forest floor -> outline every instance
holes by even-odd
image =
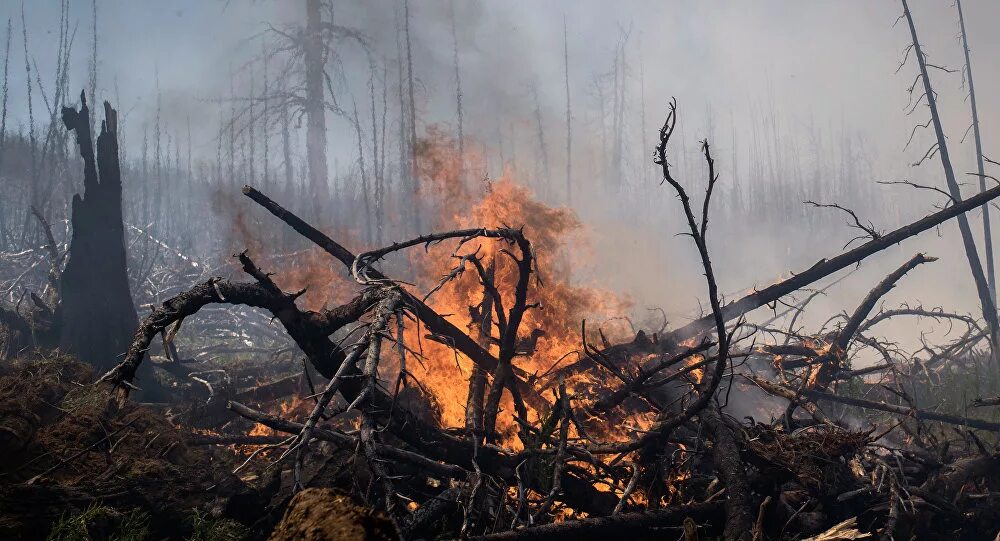
[[[243,460],[228,447],[188,445],[188,436],[155,410],[131,402],[116,412],[109,409],[106,389],[89,385],[93,378],[91,367],[66,356],[42,356],[0,365],[0,457],[0,539],[117,539],[121,540],[160,539],[228,540],[246,538],[269,504],[266,487],[254,486],[255,475],[245,480],[229,472]]]

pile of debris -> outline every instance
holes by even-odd
[[[90,377],[75,363],[56,369],[42,361],[7,367],[9,382],[27,381],[38,389],[26,394],[5,383],[3,443],[20,458],[5,466],[4,507],[46,502],[19,521],[57,520],[64,504],[84,513],[89,505],[146,502],[151,524],[183,525],[179,512],[194,509],[244,525],[253,537],[402,539],[603,539],[616,536],[748,539],[982,538],[995,535],[1000,460],[994,435],[1000,428],[983,409],[972,417],[934,410],[914,399],[913,388],[931,385],[945,368],[982,356],[991,336],[971,317],[914,308],[874,311],[879,301],[907,272],[934,259],[919,253],[882,281],[830,330],[806,333],[794,324],[815,293],[765,324],[751,325],[742,316],[1000,196],[1000,186],[934,213],[724,306],[719,298],[706,238],[710,199],[717,178],[709,144],[702,144],[709,178],[700,218],[668,164],[667,149],[676,117],[672,108],[655,153],[665,181],[676,190],[705,271],[712,313],[681,328],[636,334],[620,343],[581,330],[576,362],[537,358],[546,331],[524,324],[540,307],[541,282],[530,231],[508,227],[460,229],[431,234],[356,255],[249,185],[244,194],[345,266],[360,292],[346,304],[312,311],[299,306],[302,291],[287,292],[245,252],[236,257],[249,280],[242,283],[213,276],[167,299],[142,320],[123,361],[91,386],[79,386]],[[251,384],[244,378],[189,372],[172,345],[182,323],[214,304],[244,306],[266,311],[281,325],[310,363],[304,374]],[[880,321],[905,315],[952,319],[968,329],[959,340],[935,350],[928,361],[903,360],[869,332]],[[467,379],[449,384],[464,387],[464,424],[442,423],[443,396],[421,383],[415,367],[429,362],[430,345],[446,348],[448,362],[468,363]],[[376,266],[390,254],[442,245],[450,245],[449,270],[427,291],[384,275]],[[167,409],[173,425],[128,401],[137,371],[159,336],[165,352],[158,366],[179,380],[174,401],[152,406]],[[430,304],[433,294],[464,286],[468,314],[441,314]],[[850,360],[863,347],[881,353],[884,363],[854,370]],[[734,419],[731,402],[754,403],[753,416]],[[786,329],[771,326],[782,317],[791,318]],[[135,519],[116,507],[120,523]],[[526,371],[528,360],[545,370]]]

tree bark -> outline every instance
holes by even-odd
[[[750,541],[753,522],[753,513],[751,507],[751,491],[745,470],[746,466],[741,458],[740,449],[745,447],[745,442],[740,442],[740,436],[725,421],[717,404],[713,403],[703,410],[700,417],[707,427],[713,443],[712,457],[717,471],[726,488],[726,520],[723,538],[729,541]]]

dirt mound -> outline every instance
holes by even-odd
[[[382,514],[356,504],[348,496],[329,489],[310,488],[299,492],[291,501],[282,520],[270,537],[270,541],[289,541],[296,540],[319,541],[390,541],[398,538],[394,528],[389,519]]]
[[[0,539],[41,538],[51,530],[55,539],[60,528],[90,532],[78,539],[107,538],[120,528],[136,529],[139,523],[157,538],[190,537],[199,527],[213,529],[215,521],[226,520],[250,524],[264,504],[256,492],[230,473],[232,458],[223,451],[185,445],[185,437],[158,413],[130,403],[120,410],[110,410],[107,388],[90,385],[92,374],[89,366],[64,356],[52,356],[0,366],[0,456],[6,457],[0,464]]]

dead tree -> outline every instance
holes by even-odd
[[[320,217],[329,194],[327,180],[326,133],[324,87],[324,66],[327,54],[322,25],[321,12],[322,0],[306,0],[306,24],[303,45],[303,59],[305,70],[305,96],[304,107],[307,120],[306,149],[308,167],[310,195],[313,201],[315,219]]]
[[[700,386],[698,397],[679,414],[660,421],[653,432],[659,439],[697,414],[707,423],[715,443],[714,459],[716,467],[727,486],[726,519],[724,538],[728,540],[748,540],[752,523],[751,498],[747,480],[739,455],[735,432],[726,425],[714,400],[729,361],[728,357],[731,337],[727,331],[706,240],[711,198],[718,178],[708,140],[702,141],[702,150],[707,165],[708,175],[700,222],[696,219],[687,193],[672,173],[667,156],[667,146],[674,132],[677,120],[676,102],[671,102],[668,116],[661,130],[654,160],[661,169],[663,180],[673,188],[682,205],[691,236],[697,247],[705,274],[718,344],[718,352],[709,381]]]
[[[936,138],[935,148],[940,158],[951,199],[955,204],[962,200],[961,190],[956,179],[937,106],[937,101],[931,84],[926,59],[920,45],[912,16],[906,0],[902,0],[904,15],[908,24],[912,39],[912,48],[919,67],[919,75],[924,91],[924,97],[929,108]],[[1000,347],[1000,327],[990,288],[985,275],[968,219],[963,213],[956,217],[966,254],[980,301],[984,319],[989,327],[991,335],[991,344],[994,349]],[[1000,371],[1000,359],[995,358],[994,363]]]
[[[449,10],[453,48],[453,63],[454,67],[456,91],[455,90],[456,102],[457,128],[458,152],[460,161],[459,166],[458,178],[463,180],[464,176],[465,146],[464,127],[463,92],[462,90],[459,52],[456,25],[455,8],[454,1],[449,1]]]
[[[572,144],[570,87],[569,80],[568,57],[568,33],[566,20],[564,16],[564,76],[566,99],[566,171],[566,203],[572,206]]]
[[[960,0],[956,0],[956,6],[958,11],[963,49],[965,61],[965,73],[968,84],[972,123],[972,127],[975,145],[979,180],[981,192],[986,190],[986,176],[984,170],[984,163],[978,111],[976,104],[976,96],[972,74],[970,53],[964,17]],[[994,265],[993,247],[989,205],[984,205],[981,209],[983,216],[984,238],[984,254],[986,261],[986,273],[992,301],[995,308],[996,300],[996,279]]]
[[[411,37],[410,32],[410,21],[409,0],[403,0],[403,22],[405,38],[406,69],[407,79],[407,90],[406,113],[407,119],[405,123],[409,133],[404,134],[407,141],[408,159],[408,174],[412,192],[412,198],[409,206],[411,213],[411,222],[414,234],[419,234],[422,229],[422,218],[419,205],[419,181],[417,171],[417,144],[416,111],[414,92],[414,80]]]
[[[79,150],[84,162],[84,194],[74,196],[72,207],[73,230],[66,267],[60,281],[61,302],[58,308],[59,348],[71,353],[103,370],[114,366],[127,348],[138,321],[128,282],[122,209],[122,192],[117,135],[117,112],[105,101],[105,117],[97,140],[96,153],[90,136],[89,113],[85,95],[81,93],[81,109],[63,108],[62,119],[67,129],[75,132]]]

